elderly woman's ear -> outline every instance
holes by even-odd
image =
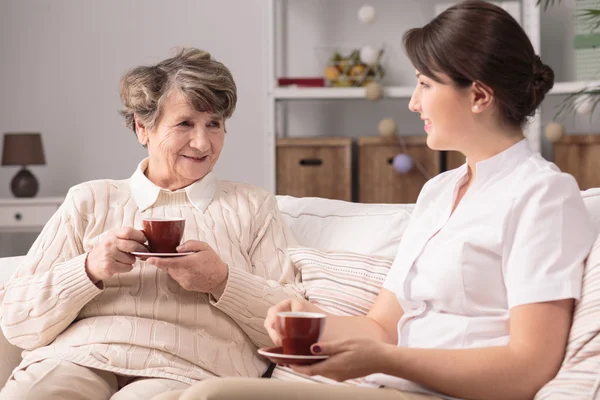
[[[147,146],[148,142],[148,133],[146,128],[144,124],[141,122],[136,114],[134,114],[135,132],[138,138],[138,141],[145,147]]]

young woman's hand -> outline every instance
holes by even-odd
[[[360,378],[371,374],[383,372],[386,369],[385,364],[387,358],[395,346],[371,339],[361,338],[318,343],[312,346],[311,351],[316,355],[329,355],[328,359],[309,366],[290,366],[294,370],[309,376],[316,375],[320,375],[341,382],[350,379]]]

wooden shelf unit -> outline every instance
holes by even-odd
[[[392,164],[393,157],[400,153],[408,153],[414,161],[420,163],[431,178],[440,172],[440,153],[427,148],[425,136],[402,137],[405,146],[403,146],[398,138],[372,137],[358,137],[358,201],[362,203],[415,203],[422,187],[428,179],[415,165],[409,173],[397,173]]]
[[[276,166],[277,194],[282,195],[289,195],[297,197],[321,197],[349,201],[353,201],[352,184],[352,150],[353,142],[352,138],[279,138],[277,142]]]

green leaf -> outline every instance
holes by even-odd
[[[590,114],[589,120],[590,124],[592,123],[593,119],[594,112],[597,106],[600,101],[600,97],[598,96],[593,96],[593,104]]]
[[[600,87],[596,87],[592,88],[587,88],[575,93],[569,94],[561,104],[557,106],[558,110],[555,115],[555,120],[566,115],[564,114],[572,114],[576,113],[576,104],[577,98],[584,95],[588,95],[592,98],[593,104],[590,114],[591,119],[599,103],[600,105]],[[584,9],[577,13],[576,17],[583,22],[588,23],[590,27],[590,31],[594,31],[600,27],[600,9]],[[561,3],[561,0],[537,0],[536,5],[540,6],[543,2],[545,11],[550,6]]]
[[[576,104],[577,98],[584,95],[588,95],[592,97],[593,105],[592,109],[590,113],[590,117],[591,119],[597,106],[600,101],[600,87],[596,87],[592,88],[587,88],[571,94],[567,96],[565,100],[558,106],[557,105],[558,110],[555,114],[554,120],[556,120],[563,117],[567,114],[576,114]]]
[[[576,16],[583,22],[589,24],[590,31],[595,31],[600,25],[600,10],[594,9],[586,9],[580,11]]]
[[[561,0],[537,0],[537,5],[540,5],[543,1],[544,3],[544,10],[545,10],[550,6],[555,4],[556,3],[560,3]]]

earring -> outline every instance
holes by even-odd
[[[479,111],[479,106],[477,105],[475,105],[474,108],[475,111]]]

